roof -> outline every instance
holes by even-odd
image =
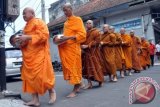
[[[75,15],[80,16],[84,16],[92,13],[97,12],[101,10],[113,7],[117,5],[119,5],[130,1],[128,0],[91,0],[91,1],[79,7],[75,10],[74,11]],[[54,26],[58,24],[62,23],[66,20],[65,16],[63,16],[59,18],[54,20],[49,23],[48,22],[48,27]]]

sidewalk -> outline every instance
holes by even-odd
[[[30,106],[26,106],[22,103],[25,103],[20,99],[13,98],[11,97],[5,98],[2,94],[1,92],[0,95],[0,107],[28,107]]]
[[[30,106],[26,106],[22,103],[25,103],[21,100],[12,98],[13,99],[9,98],[5,98],[7,99],[0,99],[0,107],[28,107]]]

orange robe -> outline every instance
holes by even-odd
[[[24,92],[33,93],[44,94],[46,90],[53,88],[53,87],[55,83],[55,78],[51,61],[49,46],[49,33],[47,25],[40,19],[34,18],[27,22],[27,23],[24,29],[24,34],[27,35],[31,36],[32,38],[27,45],[20,50],[22,50],[23,58],[22,72],[21,77],[23,81],[23,90]]]
[[[60,58],[62,62],[62,66],[64,77],[64,79],[69,81],[69,83],[73,85],[78,84],[81,82],[82,76],[82,69],[81,54],[81,50],[80,43],[84,42],[86,38],[86,33],[84,25],[82,19],[80,17],[72,16],[68,18],[64,24],[64,36],[76,36],[76,40],[69,40],[62,44],[58,46],[59,50]]]
[[[149,43],[145,40],[143,41],[141,41],[141,53],[140,58],[141,62],[141,66],[144,68],[148,65],[150,65],[150,61],[149,57],[150,51],[149,52],[150,47],[149,49]]]
[[[122,39],[120,35],[121,34],[115,33],[116,37],[115,50],[115,58],[116,60],[115,61],[117,70],[122,70],[123,69],[122,66],[124,63],[125,58],[124,55],[122,48],[121,44],[122,46]]]
[[[100,49],[98,45],[99,45],[98,41],[100,41],[97,39],[100,39],[100,32],[95,28],[93,28],[87,32],[87,38],[85,42],[81,44],[84,45],[88,45],[89,47],[90,48],[83,49],[82,59],[83,71],[83,76],[86,80],[87,79],[94,81],[103,82],[104,80],[104,71],[102,70],[106,70],[103,67],[103,61],[102,63],[103,59],[101,57]]]
[[[133,42],[132,47],[132,66],[133,64],[132,68],[133,70],[140,71],[141,69],[140,58],[138,54],[140,53],[138,53],[140,49],[140,39],[139,38],[135,36],[131,36],[132,40],[132,44]]]
[[[131,48],[132,44],[132,40],[131,37],[127,34],[123,34],[125,35],[121,35],[123,43],[124,41],[125,43],[126,44],[122,44],[122,47],[125,58],[125,69],[128,70],[132,69],[132,55],[131,50],[132,52],[132,46]]]
[[[115,55],[115,50],[114,46],[116,41],[116,35],[113,33],[107,34],[109,33],[104,33],[106,34],[103,34],[101,38],[101,42],[105,43],[102,45],[102,49],[103,55],[105,59],[106,68],[109,73],[109,74],[114,75],[116,75],[116,70]]]
[[[93,45],[91,46],[95,46],[95,53],[97,58],[98,56],[98,61],[100,62],[104,76],[107,76],[109,73],[107,70],[105,62],[105,59],[103,55],[101,45],[100,47],[101,38],[102,34],[99,32],[97,32],[97,36],[98,35],[95,39],[95,42],[91,44]]]

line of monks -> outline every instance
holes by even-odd
[[[102,33],[96,28],[94,28],[94,25],[92,20],[88,20],[86,23],[87,34],[86,37],[86,41],[81,44],[82,52],[82,77],[88,80],[88,85],[83,88],[87,89],[92,88],[92,81],[95,81],[99,83],[99,86],[103,86],[104,80],[104,76],[109,76],[110,81],[115,82],[117,82],[117,71],[120,71],[120,75],[123,79],[125,75],[132,75],[131,71],[134,70],[135,73],[140,73],[141,71],[146,69],[146,67],[150,68],[150,52],[149,47],[150,45],[148,41],[143,37],[141,38],[135,35],[134,30],[130,31],[130,34],[127,34],[124,28],[121,28],[119,33],[115,32],[114,26],[110,26],[106,24],[103,25],[103,33]]]
[[[103,34],[97,29],[93,27],[93,20],[88,20],[86,24],[86,31],[82,20],[80,17],[74,16],[71,4],[65,4],[63,7],[63,11],[67,18],[64,24],[64,29],[63,36],[59,38],[57,36],[57,41],[63,42],[62,44],[58,45],[59,53],[62,64],[62,67],[64,76],[64,80],[68,80],[70,84],[74,86],[72,92],[66,97],[71,98],[75,97],[82,87],[86,89],[92,88],[92,82],[96,80],[99,84],[99,86],[102,86],[104,82],[104,76],[109,75],[110,81],[117,82],[117,72],[115,71],[120,71],[121,78],[125,75],[132,75],[130,70],[134,70],[135,72],[139,72],[144,69],[150,65],[149,43],[143,38],[140,39],[134,35],[134,31],[131,31],[130,34],[126,34],[124,28],[120,29],[120,33],[116,33],[113,27],[105,24],[103,27]],[[20,48],[23,54],[23,63],[21,71],[21,77],[23,81],[23,92],[26,92],[32,95],[32,100],[23,104],[29,106],[40,106],[39,95],[44,95],[48,90],[49,94],[49,104],[53,104],[56,100],[55,83],[55,75],[51,64],[51,60],[49,48],[49,32],[47,26],[41,19],[35,18],[35,13],[33,9],[28,7],[24,9],[23,14],[23,19],[27,22],[24,28],[23,33],[20,37],[13,38],[20,43]],[[88,80],[88,85],[83,87],[82,77]]]
[[[146,41],[145,38],[140,38],[134,35],[134,31],[131,31],[130,34],[126,34],[125,29],[121,27],[120,33],[114,32],[114,27],[107,25],[108,24],[103,25],[103,33],[95,28],[92,20],[88,20],[86,23],[86,30],[84,24],[81,18],[73,14],[73,10],[71,4],[66,3],[63,7],[63,12],[67,18],[64,24],[63,32],[63,36],[57,37],[52,41],[56,41],[56,43],[60,43],[58,46],[59,54],[62,64],[64,79],[69,82],[69,84],[73,85],[73,89],[71,93],[66,98],[73,98],[77,95],[81,88],[88,89],[93,87],[92,83],[97,82],[100,87],[103,86],[105,76],[109,76],[110,81],[117,82],[117,71],[119,71],[122,78],[126,75],[132,75],[131,71],[134,70],[134,72],[139,73],[148,66],[150,66],[150,59],[149,42]],[[82,80],[82,77],[88,80],[88,85],[85,85]]]

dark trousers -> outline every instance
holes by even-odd
[[[154,66],[154,55],[150,55],[151,65]]]

